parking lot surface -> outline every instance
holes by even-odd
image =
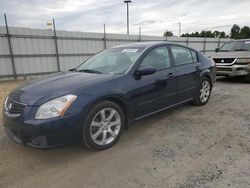
[[[129,130],[124,132],[118,143],[113,147],[107,150],[98,152],[88,150],[79,145],[47,150],[40,150],[15,144],[5,135],[0,115],[0,187],[5,188],[11,187],[36,188],[44,187],[51,188],[99,187],[103,188],[132,187],[180,187],[184,188],[199,187],[229,187],[238,188],[250,187],[250,85],[239,81],[220,79],[215,86],[210,100],[206,106],[198,107],[188,104],[158,114],[137,122],[132,125]],[[0,82],[0,110],[4,99],[8,92],[23,82],[21,81],[16,82]]]

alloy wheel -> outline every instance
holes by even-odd
[[[91,137],[95,144],[100,145],[102,146],[107,145],[114,141],[115,139],[118,135],[121,129],[121,118],[119,114],[115,109],[111,108],[104,108],[97,113],[92,120],[90,127],[90,133]]]
[[[200,101],[203,103],[207,102],[209,98],[211,90],[211,87],[209,81],[205,80],[201,83],[200,94],[199,98],[200,96]]]

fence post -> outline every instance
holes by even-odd
[[[165,41],[167,41],[167,31],[168,31],[166,27],[166,30]]]
[[[189,46],[189,37],[187,37],[187,41],[186,42],[187,46]]]
[[[142,41],[141,40],[141,27],[139,27],[139,38],[138,42]]]
[[[203,42],[203,45],[204,43],[203,50],[204,54],[206,54],[206,46],[207,42],[206,39],[206,35]]]
[[[7,21],[7,17],[5,13],[4,15],[6,30],[6,36],[8,41],[8,45],[10,54],[10,57],[12,65],[13,76],[16,81],[17,77],[15,63],[14,57],[13,53],[11,40],[11,36],[9,32],[8,22]]]
[[[218,44],[218,48],[220,48],[221,39],[219,37]]]
[[[57,67],[57,68],[60,73],[61,68],[60,70],[60,64],[59,57],[58,48],[57,37],[56,32],[55,21],[53,17],[53,23],[54,35],[55,49],[56,53]]]
[[[106,24],[104,24],[104,39],[103,37],[104,45],[104,49],[108,48],[107,47],[107,43],[106,34]]]

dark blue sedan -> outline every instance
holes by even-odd
[[[64,145],[76,141],[81,142],[89,148],[100,150],[108,148],[115,144],[120,137],[124,128],[127,128],[130,123],[163,110],[176,106],[180,104],[192,102],[197,105],[203,105],[207,103],[209,99],[213,85],[216,79],[216,72],[214,62],[201,53],[193,49],[180,45],[163,42],[146,42],[119,46],[105,50],[94,56],[76,68],[66,72],[61,72],[40,80],[33,81],[18,88],[9,94],[5,101],[3,111],[3,121],[7,135],[18,143],[39,148],[46,148]]]

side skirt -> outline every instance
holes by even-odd
[[[136,118],[136,119],[133,120],[136,121],[144,118],[157,113],[168,109],[179,105],[182,104],[189,102],[195,99],[191,98],[186,100],[185,100],[181,102],[177,103],[173,105],[171,105],[167,107],[161,109],[150,113]]]

